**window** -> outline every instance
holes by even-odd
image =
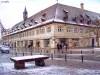
[[[88,33],[90,31],[87,29],[85,29],[85,33]]]
[[[28,31],[28,36],[30,36],[31,35],[31,31]]]
[[[45,28],[41,28],[40,31],[41,35],[43,33],[45,33]]]
[[[73,28],[71,27],[67,27],[67,32],[73,32]]]
[[[47,27],[47,32],[51,32],[51,27]]]
[[[84,29],[82,28],[80,28],[80,33],[84,33]]]
[[[45,47],[49,47],[50,42],[49,39],[47,39],[43,42],[46,42],[44,43]]]
[[[36,34],[39,34],[39,30],[36,30]]]
[[[58,26],[58,32],[62,32],[63,31],[63,27],[62,26]]]
[[[34,35],[34,30],[32,30],[32,35]]]
[[[78,33],[79,29],[78,31],[78,28],[74,28],[74,33]]]
[[[23,31],[22,33],[22,37],[24,37]]]

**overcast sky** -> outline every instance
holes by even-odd
[[[29,17],[42,10],[58,2],[56,1],[58,0],[8,0],[10,2],[6,2],[7,0],[0,0],[0,18],[2,23],[5,29],[6,28],[11,28],[13,26],[17,23],[23,20],[23,13],[25,6],[26,6],[28,13],[28,17]],[[100,13],[100,0],[59,0],[58,3],[64,4],[80,8],[80,3],[84,3],[84,7],[87,11],[88,10]]]

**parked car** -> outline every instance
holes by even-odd
[[[9,53],[10,52],[10,48],[9,47],[4,45],[0,45],[0,51],[3,53]]]

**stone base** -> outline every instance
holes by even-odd
[[[36,60],[35,63],[36,66],[45,66],[45,64],[44,60]]]
[[[14,65],[16,69],[24,69],[25,67],[25,63],[23,62],[15,62]]]

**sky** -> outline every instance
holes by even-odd
[[[28,17],[29,17],[42,10],[57,3],[57,0],[0,0],[0,19],[4,27],[4,28],[8,29],[6,28],[10,28],[19,22],[23,20],[23,12],[25,7],[25,5],[28,12]],[[100,13],[100,0],[58,0],[58,4],[59,3],[67,5],[76,7],[80,8],[80,3],[84,3],[84,9],[99,13]]]

